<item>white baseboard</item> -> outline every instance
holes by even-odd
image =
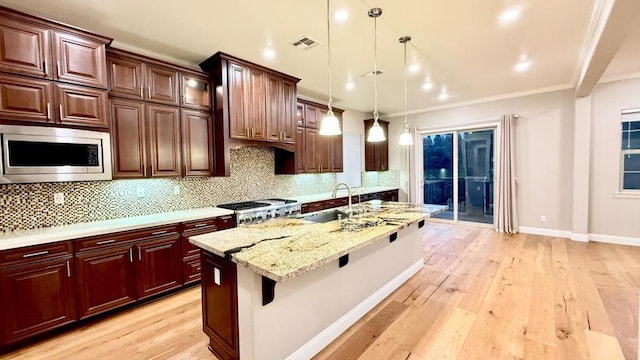
[[[617,236],[598,234],[589,234],[589,239],[592,241],[607,243],[623,245],[640,246],[640,238]]]
[[[416,273],[421,270],[424,265],[423,258],[413,264],[386,284],[348,312],[286,358],[286,360],[305,360],[310,359],[334,340],[368,312],[404,283]]]
[[[571,231],[565,231],[553,229],[526,227],[520,226],[519,231],[523,233],[530,234],[546,236],[557,237],[571,238]]]
[[[573,233],[570,231],[566,231],[551,229],[527,227],[520,227],[520,232],[528,234],[547,236],[568,238],[575,241],[584,242],[594,241],[597,242],[607,243],[623,245],[640,246],[640,238],[629,237],[598,234],[592,234],[594,233],[587,234]]]

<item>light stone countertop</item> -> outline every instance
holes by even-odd
[[[207,218],[234,214],[234,211],[213,207],[202,208],[155,214],[91,222],[79,223],[67,225],[28,230],[16,231],[0,235],[0,250],[5,250],[22,247],[43,244],[117,232],[176,223]]]
[[[286,197],[288,199],[293,199],[299,201],[303,204],[318,201],[327,200],[332,198],[332,192],[325,193],[321,193],[309,195]],[[383,187],[366,187],[352,188],[352,191],[355,191],[361,195],[366,194],[398,189],[398,187]],[[336,196],[339,198],[348,196],[347,191],[343,186],[338,191]]]
[[[189,242],[216,255],[229,258],[236,263],[243,265],[259,274],[279,282],[290,280],[353,251],[362,248],[399,230],[437,213],[444,211],[448,207],[439,205],[422,205],[374,200],[360,204],[369,211],[352,221],[362,223],[377,224],[358,231],[345,231],[340,229],[340,223],[336,220],[323,223],[316,223],[302,218],[279,218],[256,224],[242,225],[236,228],[190,237]],[[334,211],[332,208],[318,213]]]

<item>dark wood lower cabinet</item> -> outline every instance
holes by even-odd
[[[135,269],[132,244],[95,251],[75,254],[77,279],[78,287],[77,296],[79,318],[81,319],[135,302],[136,298],[136,286]]]
[[[209,349],[219,358],[223,360],[232,360],[239,359],[238,322],[238,313],[237,304],[238,300],[237,289],[237,271],[236,264],[216,255],[203,251],[201,259],[202,263],[202,293],[203,315],[203,329],[210,339]]]
[[[137,298],[138,300],[163,292],[180,287],[182,284],[181,253],[180,248],[180,235],[176,233],[163,239],[158,239],[137,243],[134,248],[134,256],[137,256],[136,268],[137,288]]]
[[[316,201],[302,204],[301,209],[301,213],[308,213],[348,205],[348,198],[346,197]],[[352,204],[356,204],[360,201],[379,200],[397,202],[399,197],[399,190],[391,190],[379,192],[364,194],[359,197],[356,195],[352,197]]]
[[[3,314],[0,318],[0,346],[20,340],[76,321],[75,280],[72,269],[73,257],[67,256],[61,258],[39,261],[11,267],[0,268],[0,304]]]

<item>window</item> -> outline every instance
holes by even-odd
[[[622,122],[621,167],[622,171],[621,176],[621,189],[624,191],[629,190],[636,191],[640,191],[640,109],[632,111],[623,112]]]

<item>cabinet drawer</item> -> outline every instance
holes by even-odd
[[[233,215],[224,215],[226,216],[221,216],[217,218],[216,219],[216,225],[218,229],[218,230],[222,230],[231,228],[235,227],[235,216]]]
[[[301,209],[301,213],[306,213],[318,211],[325,209],[324,201],[320,201],[318,202],[314,202],[310,203],[302,204]]]
[[[201,276],[201,266],[200,257],[198,256],[193,259],[189,260],[185,260],[183,263],[183,283],[186,284],[200,280]]]
[[[206,227],[216,226],[216,222],[217,218],[207,218],[209,219],[205,219],[187,222],[182,223],[182,232],[186,231],[203,228]],[[207,231],[210,232],[212,231]]]
[[[344,206],[348,205],[348,198],[340,198],[336,199],[326,200],[323,207],[326,209],[328,208],[332,208]]]
[[[63,242],[59,242],[13,249],[2,251],[0,253],[0,265],[9,265],[23,263],[38,260],[51,258],[61,256],[72,255],[72,241],[65,241]]]
[[[158,237],[172,234],[174,235],[178,233],[178,225],[171,225],[167,226],[164,226],[126,232],[122,232],[81,239],[75,241],[75,248],[76,252],[98,249],[120,244],[158,236]]]

